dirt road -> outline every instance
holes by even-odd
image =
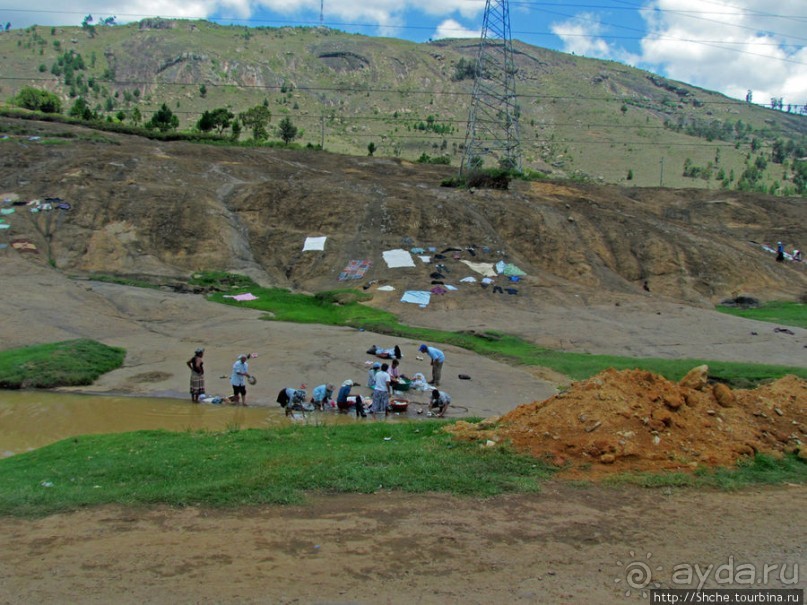
[[[157,508],[138,510],[111,507],[55,516],[33,521],[0,519],[0,603],[116,603],[120,604],[325,603],[407,604],[578,603],[616,604],[648,602],[642,595],[645,570],[652,570],[652,585],[686,589],[681,569],[712,566],[705,587],[739,586],[714,573],[717,566],[751,564],[761,579],[764,565],[776,566],[767,583],[755,582],[756,588],[782,588],[805,587],[807,528],[802,502],[807,495],[805,486],[753,489],[732,493],[616,488],[549,482],[540,494],[469,500],[437,495],[376,494],[316,497],[303,506],[254,508],[235,511]]]

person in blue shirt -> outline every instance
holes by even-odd
[[[324,384],[318,386],[313,389],[311,402],[320,409],[324,409],[332,397],[334,390],[334,384]]]
[[[355,383],[349,379],[343,382],[338,392],[336,401],[338,409],[343,412],[346,412],[354,403],[349,400],[350,392]],[[364,403],[360,395],[354,396],[355,402],[356,417],[366,417],[367,415],[364,408]]]
[[[238,405],[247,406],[246,399],[247,394],[246,387],[246,379],[250,376],[247,362],[248,356],[245,354],[241,354],[234,364],[230,380],[233,391],[233,395],[231,399],[233,404]]]
[[[432,378],[429,384],[433,385],[435,387],[439,386],[441,378],[442,367],[445,360],[445,356],[443,352],[437,348],[428,346],[425,344],[421,344],[419,350],[422,353],[426,353],[429,357],[431,361],[432,374]]]
[[[374,362],[371,367],[368,371],[368,378],[367,387],[373,390],[375,383],[375,376],[380,370],[381,366],[381,362]]]

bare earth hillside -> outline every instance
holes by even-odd
[[[30,132],[4,140],[0,187],[27,200],[57,197],[70,203],[69,211],[33,214],[24,211],[9,217],[10,236],[30,239],[41,253],[34,259],[69,273],[106,273],[182,278],[201,268],[246,272],[262,283],[311,290],[335,287],[337,275],[352,258],[374,262],[367,279],[394,281],[399,290],[429,286],[431,268],[418,262],[416,269],[387,269],[380,256],[383,250],[415,247],[460,248],[448,255],[450,281],[473,273],[454,261],[513,262],[529,275],[518,294],[526,299],[567,303],[577,295],[594,302],[642,294],[645,280],[653,295],[703,306],[740,294],[766,299],[792,298],[807,291],[807,269],[798,263],[777,264],[758,244],[783,241],[788,248],[806,246],[807,206],[803,200],[703,190],[629,189],[535,182],[515,182],[508,191],[450,189],[439,184],[455,170],[388,159],[346,157],[320,152],[214,147],[183,143],[161,143],[44,123],[36,129],[42,139],[30,141]],[[324,252],[302,252],[306,236],[328,236]],[[473,294],[451,298],[457,306],[478,304]],[[3,120],[0,130],[20,125]]]

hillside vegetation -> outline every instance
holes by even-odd
[[[3,62],[0,98],[14,103],[25,86],[52,92],[61,103],[61,111],[93,120],[145,125],[162,106],[172,115],[165,127],[193,131],[206,111],[209,119],[218,110],[232,113],[230,123],[207,121],[211,131],[235,139],[286,139],[338,153],[449,163],[456,168],[462,156],[478,41],[444,40],[420,44],[389,38],[374,38],[323,28],[249,28],[194,21],[149,19],[123,26],[67,27],[33,27],[0,33],[0,57]],[[624,65],[554,52],[515,41],[521,134],[524,168],[558,177],[627,185],[738,189],[789,195],[803,193],[807,184],[806,145],[807,117],[738,101]],[[271,118],[265,126],[255,129],[255,110]]]

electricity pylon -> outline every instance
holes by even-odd
[[[475,69],[474,84],[463,156],[459,173],[483,166],[487,157],[492,158],[499,167],[521,170],[521,159],[518,123],[519,111],[516,100],[515,81],[516,72],[512,42],[508,0],[486,0],[480,44]]]

